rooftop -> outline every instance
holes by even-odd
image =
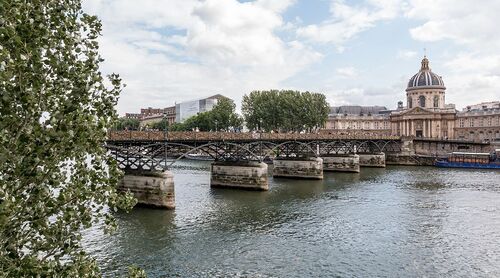
[[[330,107],[330,114],[355,115],[381,114],[388,109],[384,106],[358,106],[354,105],[352,106],[344,106]]]

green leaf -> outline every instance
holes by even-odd
[[[122,88],[120,76],[114,75],[108,76],[112,86],[108,87],[98,69],[102,59],[98,53],[98,37],[101,31],[101,25],[97,17],[84,15],[79,0],[64,1],[0,1],[0,93],[0,217],[0,277],[97,277],[101,276],[98,263],[81,249],[81,229],[102,221],[107,224],[105,231],[116,230],[116,222],[107,206],[128,211],[136,202],[129,194],[117,193],[115,187],[119,172],[115,162],[103,167],[102,161],[108,161],[103,145],[106,139],[104,130],[110,128],[116,119],[115,106]],[[43,113],[50,115],[50,119],[40,122]],[[88,156],[93,158],[89,163]]]

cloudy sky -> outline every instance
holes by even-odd
[[[407,80],[419,70],[422,57],[426,47],[432,70],[443,77],[447,90],[447,102],[456,104],[459,109],[466,105],[487,101],[500,100],[500,20],[500,0],[483,0],[479,2],[467,0],[240,0],[83,0],[86,13],[98,15],[103,22],[103,36],[100,42],[102,56],[106,60],[101,69],[106,73],[119,72],[127,86],[122,93],[118,106],[119,113],[138,112],[141,107],[166,107],[178,102],[209,96],[218,93],[231,97],[239,104],[243,95],[255,90],[270,89],[298,89],[324,93],[331,105],[357,104],[362,105],[383,105],[394,109],[398,100],[404,99]]]

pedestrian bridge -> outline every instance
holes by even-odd
[[[360,167],[386,167],[386,154],[398,165],[419,165],[421,160],[433,162],[435,156],[451,151],[464,150],[479,152],[488,150],[489,144],[456,140],[442,140],[408,137],[388,136],[380,133],[361,131],[342,131],[325,134],[311,133],[248,133],[200,132],[123,131],[111,131],[108,136],[105,146],[120,168],[126,173],[119,185],[118,190],[133,192],[140,204],[170,209],[175,207],[173,174],[168,170],[171,165],[186,157],[203,157],[212,159],[210,181],[211,187],[237,188],[251,190],[268,190],[268,174],[275,178],[292,178],[323,179],[323,171],[360,172]],[[268,171],[268,164],[263,162],[272,162],[272,171]]]
[[[122,169],[130,169],[153,170],[166,169],[180,159],[193,154],[209,157],[216,161],[234,162],[249,161],[261,162],[267,158],[305,158],[338,155],[384,153],[399,153],[401,149],[401,138],[397,136],[386,136],[374,133],[352,134],[285,133],[241,133],[219,132],[173,132],[151,131],[113,131],[108,134],[106,146],[111,153],[116,159]]]
[[[400,140],[401,136],[387,136],[382,133],[372,132],[353,132],[323,133],[260,133],[242,132],[238,133],[234,132],[176,132],[154,131],[112,131],[108,133],[108,142],[125,141],[150,141],[161,142],[165,141],[174,142],[215,141],[236,141],[240,142],[247,141],[281,141],[302,140],[306,141],[319,140]]]

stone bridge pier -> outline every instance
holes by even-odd
[[[173,174],[168,170],[164,171],[144,170],[125,170],[125,174],[119,182],[117,190],[124,192],[130,191],[138,201],[138,206],[144,206],[165,209],[175,209],[175,196]]]
[[[264,191],[269,189],[268,180],[268,165],[262,162],[254,161],[242,161],[238,162],[226,161],[216,161],[211,164],[211,170],[210,185],[214,188],[234,188],[250,190],[259,190]]]
[[[386,166],[386,157],[385,153],[381,152],[379,153],[362,153],[358,154],[359,156],[359,162],[360,166],[365,167],[378,167],[385,168]]]
[[[273,177],[299,178],[310,179],[323,179],[323,159],[318,157],[300,158],[290,158],[292,157],[282,158],[278,157],[273,160]]]
[[[353,154],[338,154],[336,155],[326,155],[322,156],[323,162],[323,170],[325,171],[348,172],[360,173],[360,160],[359,155]]]

